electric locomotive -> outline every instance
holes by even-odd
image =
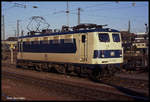
[[[108,28],[104,28],[102,27],[106,25],[86,24],[81,24],[73,27],[63,26],[61,31],[56,31],[48,30],[51,32],[46,32],[46,30],[37,34],[32,32],[32,33],[25,36],[20,36],[18,39],[18,47],[17,62],[17,66],[21,66],[32,67],[39,71],[44,70],[50,70],[54,69],[61,73],[73,73],[71,72],[78,73],[76,74],[80,75],[83,73],[85,73],[95,80],[99,80],[103,77],[111,74],[114,73],[114,70],[119,69],[121,64],[123,63],[123,50],[120,32],[117,30]]]

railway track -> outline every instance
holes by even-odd
[[[111,76],[113,77],[105,78],[101,81],[104,83],[116,85],[118,85],[123,87],[135,89],[135,90],[140,89],[145,90],[149,90],[149,81],[147,80],[139,79],[135,79],[123,77],[115,76]]]
[[[12,72],[3,71],[2,74],[3,77],[6,77],[12,79],[16,79],[22,81],[28,82],[31,83],[31,82],[39,85],[43,87],[45,87],[51,90],[51,89],[55,89],[55,91],[58,91],[64,93],[70,94],[79,99],[86,100],[149,100],[149,98],[144,96],[141,94],[137,92],[132,91],[128,89],[124,89],[124,88],[111,85],[104,85],[96,84],[84,83],[71,81],[65,80],[55,79],[51,78],[47,79],[38,78],[36,77],[23,75]]]
[[[120,75],[116,75],[114,76],[103,78],[102,82],[109,82],[113,84],[114,83],[116,83],[122,85],[128,85],[126,86],[130,87],[130,85],[135,87],[135,88],[139,87],[137,85],[141,84],[141,83],[147,86],[148,88],[149,84],[148,81],[150,80],[148,78],[144,79],[146,78],[140,78],[129,76],[131,77],[123,76],[123,77]],[[5,64],[7,63],[3,64],[3,66],[14,68],[16,68],[16,65],[14,64]],[[78,76],[76,75],[69,75],[72,77]],[[125,82],[125,83],[129,83],[129,85],[125,84],[120,84]],[[82,76],[80,77],[85,77],[86,79],[86,76]]]

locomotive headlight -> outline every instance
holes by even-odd
[[[104,50],[102,50],[101,53],[101,57],[104,58]]]
[[[104,54],[102,54],[101,57],[104,57]]]
[[[114,56],[116,54],[113,52],[111,52],[111,56]]]
[[[119,55],[122,56],[122,54]]]

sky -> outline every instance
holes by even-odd
[[[124,30],[124,31],[128,30],[128,23],[130,19],[130,23],[131,31],[133,33],[145,32],[145,23],[149,23],[148,5],[149,7],[148,1],[132,1],[116,2],[111,1],[107,2],[97,1],[93,2],[87,1],[70,1],[68,2],[69,14],[69,26],[76,26],[78,23],[78,16],[77,14],[78,10],[76,9],[81,8],[80,17],[80,23],[92,23],[96,24],[103,25],[107,24],[108,26],[107,27],[121,31]],[[8,2],[5,1],[1,2],[1,15],[4,15],[5,29],[5,38],[15,36],[15,32],[17,24],[17,20],[19,20],[19,29],[24,31],[25,35],[28,31],[27,29],[27,25],[31,22],[31,17],[35,16],[39,16],[44,18],[46,22],[50,25],[49,28],[52,29],[61,29],[62,25],[67,25],[67,15],[65,12],[67,8],[67,1],[59,1],[55,2],[49,1],[51,2],[45,1],[46,2],[41,1],[35,2],[28,1],[12,2]],[[36,24],[34,20],[30,25],[29,24],[30,29],[34,29]],[[41,24],[40,28],[48,26],[45,24]],[[34,6],[38,6],[35,9]]]

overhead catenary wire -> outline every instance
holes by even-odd
[[[18,3],[14,2],[10,2],[11,4],[11,6],[7,8],[3,9],[5,8],[1,8],[4,10],[2,11],[6,11],[16,7],[25,8],[29,8],[27,7],[32,6],[32,8],[39,8],[35,5],[27,5],[25,1],[25,4]],[[3,6],[2,5],[2,7],[3,7]]]
[[[134,2],[130,3],[127,5],[126,5],[119,3],[120,4],[113,2],[116,4],[114,4],[111,2],[107,3],[104,3],[92,5],[83,7],[81,8],[89,9],[99,6],[99,7],[108,6],[110,7],[115,6],[115,7],[118,6],[133,6],[131,7],[143,6],[143,7],[147,5],[138,5]],[[73,4],[72,6],[74,6]]]
[[[104,6],[112,4],[113,3],[103,3],[99,4],[90,5],[86,6],[81,8],[91,8],[99,6]],[[72,4],[72,6],[78,6],[80,5],[76,5]]]
[[[99,4],[87,6],[86,7],[85,11],[90,8],[96,7],[97,6],[101,6],[99,5],[104,6],[112,5],[112,3],[102,3],[104,4]],[[128,5],[121,5],[123,6],[127,6],[125,7],[121,8],[123,7],[113,8],[115,7],[112,8],[108,8],[110,9],[108,10],[114,10],[127,9],[132,7],[128,7]],[[60,10],[62,11],[54,12],[51,14],[56,14],[65,13],[67,11],[64,10]],[[97,9],[93,9],[95,10],[99,10],[99,12],[105,12],[103,11],[107,10],[109,9],[102,9],[101,8]],[[140,7],[145,7],[143,6],[134,6],[134,8],[137,7],[135,8]],[[76,11],[78,9],[73,9],[75,10],[68,10],[71,11]],[[43,15],[46,16],[50,14],[45,14],[47,15]],[[71,14],[74,14],[70,12],[68,12]],[[83,6],[82,8],[84,8]]]

